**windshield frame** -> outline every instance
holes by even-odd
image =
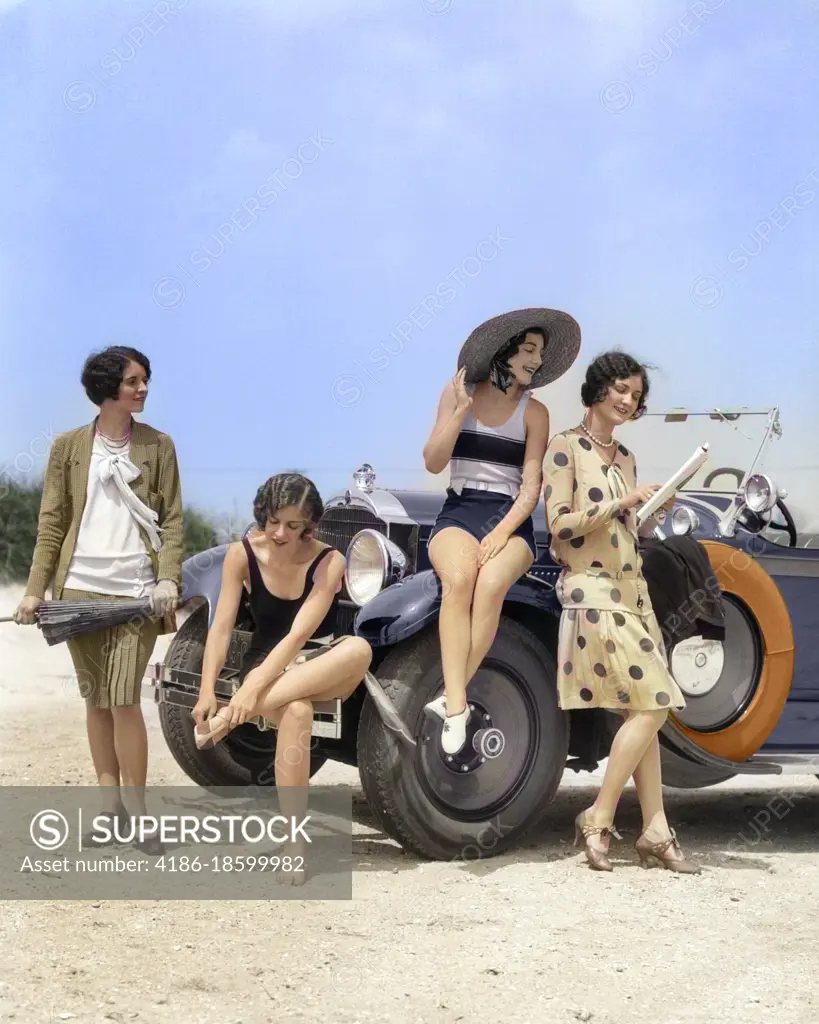
[[[765,420],[764,432],[756,452],[737,487],[716,493],[734,496],[723,512],[714,509],[718,516],[718,529],[720,534],[727,537],[734,536],[738,517],[745,506],[748,481],[756,475],[757,468],[762,462],[773,438],[783,436],[779,416],[779,405],[760,409],[741,408],[737,409],[715,409],[700,411],[679,407],[656,412],[646,412],[641,419],[655,418],[667,423],[685,422],[694,417],[706,417],[713,420],[729,423],[751,418]],[[688,488],[684,486],[677,489],[680,495],[708,494],[708,490],[701,487]]]

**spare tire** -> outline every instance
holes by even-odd
[[[679,729],[702,750],[732,761],[740,762],[757,753],[774,730],[790,694],[795,658],[793,630],[786,605],[774,581],[756,560],[740,549],[721,542],[702,541],[720,585],[726,610],[725,661],[719,679],[704,697],[685,695],[689,706],[672,715]]]

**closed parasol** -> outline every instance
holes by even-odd
[[[90,634],[130,622],[136,622],[153,615],[151,598],[144,598],[130,601],[90,600],[59,600],[42,602],[35,611],[37,623],[50,647],[78,636]],[[13,617],[3,617],[0,622],[14,622]]]

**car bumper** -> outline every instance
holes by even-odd
[[[154,691],[155,704],[164,704],[191,709],[197,704],[201,678],[200,674],[168,666],[161,662],[150,665],[145,679]],[[342,703],[339,698],[328,701],[313,703],[314,711],[312,736],[330,739],[340,739],[342,731]],[[215,693],[218,706],[226,706],[239,687],[234,678],[237,672],[228,670],[217,679]],[[275,727],[268,719],[254,718],[252,722],[262,731]]]

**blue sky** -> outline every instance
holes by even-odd
[[[306,468],[326,495],[343,486],[358,463],[368,459],[386,484],[443,487],[445,478],[425,479],[421,454],[439,395],[466,335],[486,317],[522,305],[548,305],[570,310],[584,331],[580,360],[570,374],[543,392],[556,430],[577,421],[579,373],[596,352],[618,344],[655,364],[653,406],[781,405],[785,435],[777,452],[786,484],[815,487],[816,431],[819,186],[817,9],[806,0],[703,0],[691,3],[515,0],[270,0],[160,0],[154,3],[0,0],[0,191],[0,465],[40,473],[47,437],[90,421],[95,412],[77,381],[85,355],[112,342],[132,343],[152,358],[154,378],[144,419],[175,437],[187,501],[247,518],[257,484],[282,468]]]

